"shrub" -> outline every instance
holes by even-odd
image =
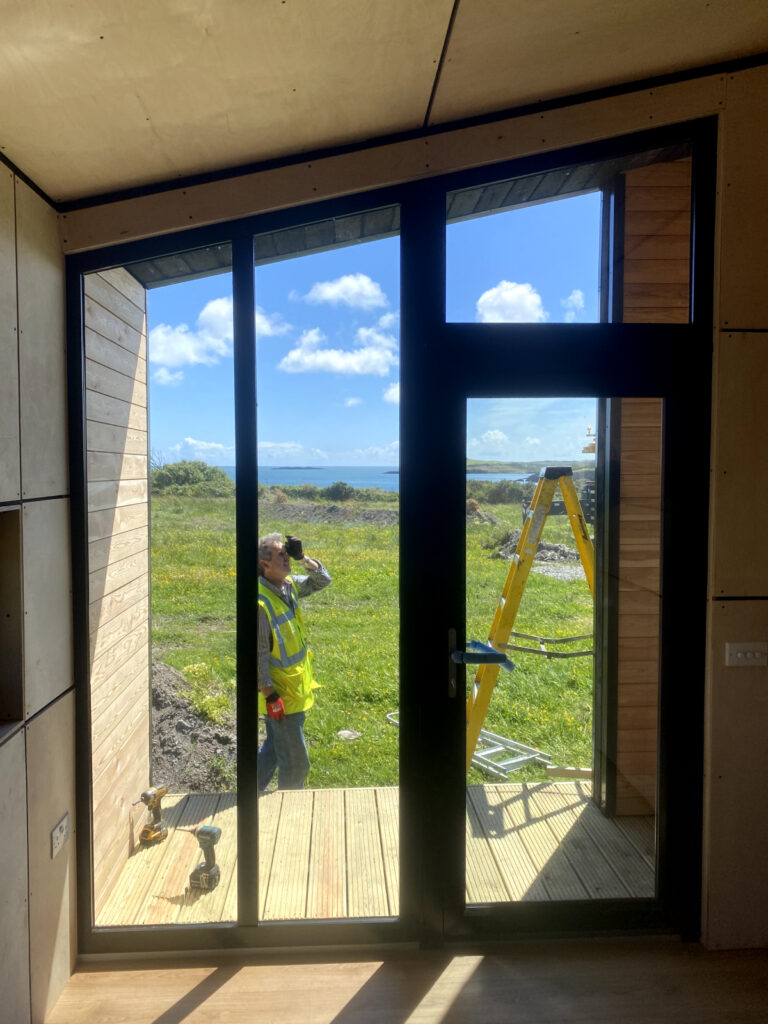
[[[235,483],[224,470],[200,461],[183,460],[175,463],[169,463],[151,471],[150,476],[151,492],[156,493],[164,493],[182,496],[209,497],[232,497],[235,492]]]
[[[469,498],[466,502],[466,513],[471,515],[480,512],[480,504],[477,500],[473,498]]]
[[[321,493],[324,498],[333,501],[346,501],[355,497],[355,489],[349,484],[343,481],[336,481],[328,487],[322,489]]]
[[[287,494],[283,490],[279,488],[274,488],[272,492],[273,501],[279,504],[283,504],[288,503],[289,499]]]

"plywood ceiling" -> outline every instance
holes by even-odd
[[[54,200],[66,201],[371,139],[595,88],[768,51],[768,6],[764,0],[541,0],[526,5],[500,0],[243,0],[0,0],[0,152]]]

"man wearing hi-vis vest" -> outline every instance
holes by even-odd
[[[258,630],[258,666],[259,712],[266,715],[266,738],[258,752],[258,790],[263,793],[277,770],[279,790],[303,789],[310,765],[303,729],[306,712],[314,702],[313,691],[317,685],[314,681],[311,666],[312,656],[309,650],[299,600],[329,585],[332,579],[320,562],[304,554],[300,539],[289,536],[284,544],[280,534],[273,533],[259,539]],[[289,575],[291,557],[303,564],[308,575]]]

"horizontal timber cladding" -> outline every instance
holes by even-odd
[[[689,158],[668,163],[654,164],[624,172],[624,208],[623,322],[689,323],[691,189],[691,162]]]
[[[660,399],[622,399],[621,418],[619,536],[618,646],[616,767],[617,771],[616,815],[648,814],[654,811],[656,802],[657,716],[659,668],[661,501],[661,444],[662,408]]]
[[[142,815],[131,806],[150,782],[149,719],[149,556],[146,307],[145,290],[124,270],[112,270],[85,276],[85,344],[89,547],[90,687],[93,808],[94,901],[97,920],[111,886],[134,847]]]
[[[616,764],[617,772],[616,815],[646,814],[655,809],[657,781],[657,731],[659,668],[660,576],[662,485],[661,461],[662,402],[658,399],[623,399],[621,411],[619,541],[619,585]],[[690,158],[656,164],[624,171],[624,256],[622,270],[622,321],[628,323],[689,323],[690,316],[691,163]]]

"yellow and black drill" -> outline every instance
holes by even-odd
[[[134,802],[134,806],[140,803],[144,803],[150,813],[152,818],[151,822],[147,822],[142,828],[139,835],[139,842],[145,847],[162,841],[168,836],[168,828],[162,817],[161,799],[168,793],[167,786],[154,788],[150,787],[142,793],[140,799]]]
[[[221,836],[221,828],[210,825],[201,825],[191,829],[185,829],[177,828],[177,831],[185,831],[195,835],[205,858],[191,873],[189,879],[189,890],[198,889],[208,891],[215,889],[220,879],[220,868],[215,862],[214,848]]]

